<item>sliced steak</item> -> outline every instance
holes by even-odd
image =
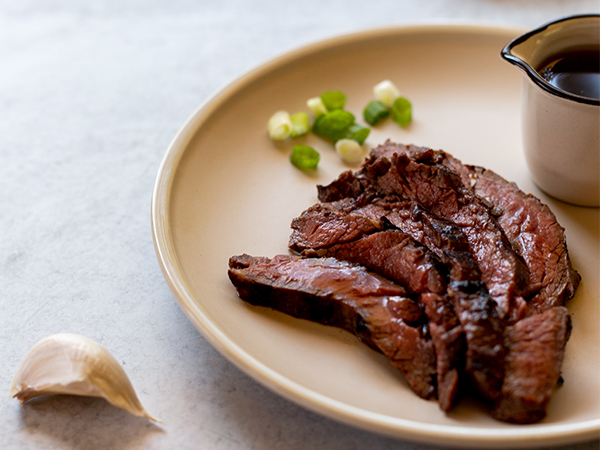
[[[549,208],[532,195],[525,194],[513,183],[508,182],[492,171],[477,167],[473,167],[470,172],[475,180],[474,191],[493,205],[493,212],[517,252],[524,258],[530,273],[530,286],[531,292],[528,304],[528,314],[541,312],[556,306],[562,306],[573,297],[580,281],[580,276],[572,267],[568,253],[564,231]]]
[[[386,217],[395,225],[412,236],[433,251],[447,264],[459,272],[453,278],[465,281],[470,280],[477,282],[481,282],[481,274],[478,267],[471,254],[466,237],[459,227],[454,224],[433,215],[414,202],[401,202],[399,207],[393,203],[389,206],[390,212]],[[457,266],[461,266],[460,271]]]
[[[345,173],[330,185],[319,187],[324,199],[335,198],[335,200],[318,203],[308,209],[292,222],[293,231],[290,240],[289,247],[296,252],[309,248],[322,248],[340,243],[339,236],[347,230],[353,230],[344,236],[344,243],[357,238],[358,223],[366,224],[362,230],[365,233],[385,228],[384,219],[427,247],[450,269],[450,280],[464,284],[473,283],[477,285],[468,289],[483,289],[480,270],[470,251],[468,240],[460,228],[453,223],[435,216],[414,202],[400,199],[396,196],[377,197],[373,192],[367,194],[362,190],[342,187],[343,183],[349,183],[354,186],[367,184],[369,181],[359,175],[355,176]],[[332,228],[336,225],[335,221],[350,222],[332,232]],[[349,192],[357,197],[338,197],[340,192]],[[358,221],[357,216],[364,216],[364,220]],[[338,185],[332,192],[330,188],[334,185]]]
[[[464,367],[463,357],[464,353],[462,330],[451,301],[446,296],[446,280],[445,267],[437,257],[427,248],[397,228],[362,235],[359,239],[315,250],[303,250],[303,256],[326,256],[362,265],[368,269],[402,285],[412,294],[422,294],[422,301],[425,305],[433,343],[436,351],[437,365],[438,397],[441,408],[446,411],[450,409],[458,389],[459,373]]]
[[[326,186],[321,185],[317,185],[318,199],[322,202],[331,202],[345,198],[358,198],[360,195],[365,193],[365,188],[367,187],[358,176],[353,172],[349,170],[340,174],[336,180]]]
[[[455,310],[462,327],[466,343],[465,370],[473,380],[476,390],[486,398],[490,400],[495,400],[499,398],[505,370],[504,325],[497,312],[496,303],[484,292],[479,291],[470,293],[459,289],[450,289],[449,294],[453,301]]]
[[[354,181],[347,173],[333,183],[337,186],[335,196],[329,194],[326,198],[337,198],[340,192],[349,192],[357,198],[348,197],[318,204],[318,208],[312,207],[294,221],[291,243],[299,241],[298,224],[305,220],[314,221],[314,214],[318,211],[336,211],[338,219],[346,214],[350,221],[354,221],[357,214],[365,215],[373,223],[384,218],[423,244],[450,268],[449,275],[450,284],[448,294],[442,297],[446,305],[444,314],[435,315],[431,308],[427,310],[438,359],[438,394],[442,410],[451,403],[456,389],[444,381],[454,375],[446,367],[459,367],[471,376],[477,389],[487,398],[495,400],[499,395],[504,372],[503,325],[496,311],[496,302],[488,295],[477,264],[471,255],[467,239],[459,227],[446,220],[436,217],[412,201],[403,201],[394,196],[373,197],[373,192],[368,194],[368,180],[358,172]],[[332,248],[326,251],[320,249],[315,253],[351,260],[368,266],[372,270],[409,286],[408,277],[417,277],[413,282],[417,286],[424,277],[404,264],[391,264],[392,259],[403,259],[399,257],[390,258],[390,252],[399,248],[388,244],[373,245],[373,241],[383,242],[381,233],[376,233],[358,242],[346,242],[336,245],[335,238],[326,243]],[[454,350],[460,346],[456,343],[466,341],[466,355],[460,355]],[[440,289],[413,288],[412,292],[428,292],[441,293]],[[445,330],[446,334],[437,336],[434,329]],[[325,185],[319,192],[324,193],[331,190]],[[433,272],[443,273],[436,263]],[[350,183],[354,188],[344,188],[342,183]],[[409,266],[424,268],[414,261]],[[448,319],[458,314],[458,321]],[[361,191],[355,187],[359,185],[365,186]],[[400,273],[393,273],[398,266]],[[441,339],[453,335],[452,339]],[[340,235],[335,231],[332,236]],[[302,227],[305,231],[311,227]],[[450,364],[443,361],[455,361]]]
[[[499,395],[504,372],[503,324],[496,310],[496,302],[490,297],[482,280],[480,271],[470,252],[466,238],[459,228],[449,222],[432,215],[417,205],[412,208],[396,209],[388,216],[389,220],[408,232],[437,254],[443,254],[442,259],[450,269],[447,294],[451,302],[454,315],[458,317],[466,343],[466,353],[461,359],[464,363],[464,370],[472,377],[479,392],[489,399],[496,399]],[[447,317],[448,306],[442,308],[438,301],[435,305],[443,311],[443,315]],[[431,335],[435,336],[434,326],[431,324]],[[431,317],[430,308],[426,308],[427,316]],[[439,387],[440,394],[443,389]]]
[[[523,259],[527,267],[530,277],[525,316],[534,318],[518,322],[508,331],[507,346],[508,352],[502,393],[494,414],[502,420],[524,423],[534,422],[543,417],[550,393],[558,378],[563,357],[564,345],[569,335],[570,321],[567,311],[558,307],[574,296],[581,277],[572,267],[568,253],[564,231],[549,208],[534,196],[523,192],[513,183],[509,182],[492,171],[480,167],[467,165],[443,151],[435,151],[413,146],[405,146],[387,142],[374,153],[380,156],[388,156],[400,153],[417,160],[426,157],[446,166],[458,174],[464,186],[470,189],[484,201],[506,235],[512,247]],[[531,364],[537,357],[545,368],[536,373],[531,371]],[[558,341],[547,338],[548,329],[556,329]],[[532,339],[530,335],[534,326],[540,327],[540,335]],[[554,311],[548,315],[540,315],[546,311]],[[531,354],[534,347],[536,356],[532,359]],[[529,391],[522,387],[528,383]],[[538,392],[537,397],[531,392]]]
[[[433,153],[424,152],[417,161],[405,154],[394,154],[390,160],[384,157],[374,158],[362,168],[368,175],[376,189],[384,194],[394,194],[414,201],[430,212],[459,226],[467,238],[471,252],[481,271],[482,277],[492,298],[497,302],[500,316],[515,321],[521,316],[525,306],[522,296],[528,292],[528,271],[522,259],[515,253],[502,230],[484,203],[469,190],[464,187],[459,176],[444,166],[435,162]]]
[[[507,333],[506,342],[507,353],[506,362],[506,374],[502,388],[502,396],[495,406],[492,413],[494,417],[502,421],[517,423],[534,423],[545,417],[547,406],[551,395],[559,381],[565,346],[570,334],[571,323],[569,314],[565,307],[553,307],[541,313],[529,316],[513,325]]]
[[[290,237],[289,248],[297,252],[301,252],[306,249],[318,249],[328,247],[335,244],[352,241],[367,233],[382,229],[381,217],[365,215],[362,211],[356,211],[353,198],[351,201],[339,201],[335,208],[331,208],[326,204],[318,203],[303,212],[302,215],[292,221],[291,227],[293,231]]]
[[[406,377],[410,386],[425,399],[437,395],[441,409],[448,411],[453,403],[465,372],[471,377],[477,390],[493,403],[493,417],[506,422],[531,423],[543,419],[551,395],[560,378],[564,349],[571,330],[570,314],[562,305],[573,296],[581,279],[571,266],[563,230],[548,207],[491,171],[475,166],[468,166],[445,152],[387,142],[371,151],[371,155],[357,172],[346,171],[328,186],[318,186],[319,202],[293,221],[289,247],[302,257],[255,258],[245,255],[231,258],[229,275],[241,298],[255,304],[272,307],[293,315],[350,330],[370,346],[384,353]]]
[[[352,241],[344,242],[316,250],[305,250],[302,255],[309,256],[314,255],[332,257],[364,266],[368,269],[398,283],[407,288],[408,292],[417,294],[429,292],[444,294],[446,290],[445,269],[437,257],[424,246],[397,228],[364,235]]]
[[[580,275],[573,269],[567,249],[564,229],[549,208],[534,196],[523,192],[513,183],[509,182],[492,171],[479,167],[466,165],[474,192],[490,204],[494,215],[505,232],[513,247],[523,258],[529,270],[530,276],[530,290],[527,314],[535,314],[557,306],[562,306],[573,297],[580,281]]]
[[[433,293],[425,293],[420,296],[421,303],[425,306],[425,312],[429,320],[429,329],[435,349],[436,356],[437,384],[438,402],[441,409],[446,412],[452,408],[458,395],[459,388],[465,363],[465,342],[463,330],[452,303],[445,296]]]
[[[436,365],[434,346],[420,322],[422,313],[414,302],[406,297],[404,288],[380,276],[370,273],[364,268],[330,258],[303,258],[278,254],[272,259],[242,255],[231,257],[229,264],[229,277],[236,288],[240,298],[252,304],[270,307],[293,316],[345,329],[356,334],[362,341],[382,352],[403,375],[413,390],[422,398],[430,398],[436,394],[435,383]]]
[[[508,181],[491,170],[476,166],[466,165],[446,152],[439,150],[434,152],[437,162],[445,165],[459,174],[463,184],[484,200],[506,235],[513,248],[524,260],[529,272],[529,291],[526,315],[538,313],[555,306],[561,306],[573,297],[580,281],[580,276],[573,268],[568,254],[564,229],[558,222],[551,210],[537,198],[520,190],[516,184]],[[414,157],[430,150],[414,146],[405,146],[388,142],[380,148],[379,154],[406,153]]]

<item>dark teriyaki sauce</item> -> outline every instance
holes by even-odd
[[[595,99],[600,99],[600,50],[579,50],[554,55],[543,63],[540,67],[538,71],[543,78],[549,83],[562,90],[584,97]]]

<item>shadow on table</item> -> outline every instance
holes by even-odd
[[[145,441],[154,433],[160,433],[164,432],[160,426],[144,418],[140,418],[110,404],[103,399],[65,395],[52,395],[35,398],[24,404],[21,410],[22,428],[33,434],[43,434],[73,449],[87,449],[140,448]]]

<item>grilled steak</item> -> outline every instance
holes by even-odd
[[[413,390],[422,398],[430,398],[435,395],[435,352],[431,341],[421,325],[422,311],[417,304],[407,298],[404,288],[380,276],[367,272],[364,268],[330,258],[305,258],[283,255],[276,256],[272,259],[242,255],[230,258],[228,274],[240,297],[251,304],[270,307],[293,316],[345,329],[355,334],[364,342],[383,353],[403,375]]]
[[[421,303],[425,306],[425,312],[429,320],[429,329],[436,355],[437,387],[438,404],[443,411],[448,412],[454,404],[457,397],[464,368],[465,348],[465,342],[463,330],[453,305],[445,296],[433,293],[425,293],[420,296]]]
[[[345,198],[356,198],[363,194],[366,186],[356,174],[349,170],[344,172],[335,180],[327,186],[318,185],[317,187],[319,200],[323,202],[331,202]]]
[[[560,378],[564,349],[570,334],[571,326],[569,312],[563,307],[553,307],[544,312],[526,317],[508,329],[506,340],[507,355],[506,360],[506,374],[502,388],[502,396],[492,411],[493,416],[499,420],[517,423],[531,423],[539,421],[545,416],[547,404]]]
[[[494,416],[501,420],[519,423],[530,423],[543,419],[550,395],[559,377],[565,345],[570,332],[570,319],[565,308],[555,308],[562,305],[573,296],[580,280],[579,274],[572,268],[566,245],[564,231],[549,208],[532,195],[523,193],[518,187],[491,171],[480,167],[466,165],[443,151],[435,151],[413,146],[404,146],[388,142],[374,150],[374,154],[389,157],[393,154],[403,154],[412,159],[430,158],[458,173],[464,186],[470,189],[484,200],[514,249],[524,260],[530,275],[530,280],[527,298],[528,302],[524,313],[526,317],[507,329],[505,373],[501,395],[493,411]],[[537,364],[538,370],[531,369]]]
[[[486,289],[481,279],[481,272],[471,253],[466,237],[459,227],[454,224],[433,215],[414,202],[401,202],[402,207],[396,207],[392,202],[388,207],[391,211],[385,216],[390,222],[407,233],[426,246],[439,257],[442,262],[448,267],[450,272],[449,276],[451,283],[459,283],[463,287],[472,290],[479,290]]]
[[[445,268],[436,256],[427,248],[397,228],[393,228],[365,235],[353,241],[345,242],[316,250],[304,250],[303,255],[326,256],[362,265],[366,268],[406,287],[410,294],[422,294],[421,299],[426,308],[426,313],[429,320],[431,334],[437,357],[438,398],[442,409],[446,411],[450,409],[458,389],[459,373],[463,365],[463,341],[462,330],[451,301],[445,297],[446,289],[446,279]]]
[[[292,221],[292,233],[289,246],[293,251],[300,252],[307,249],[318,249],[325,248],[338,243],[349,242],[359,238],[366,233],[382,229],[380,217],[371,217],[360,211],[353,211],[353,204],[346,205],[341,204],[336,208],[330,208],[323,204],[316,204]]]
[[[384,157],[372,158],[363,168],[375,188],[384,194],[395,194],[415,202],[433,214],[459,226],[467,238],[471,252],[480,269],[484,281],[492,298],[497,302],[499,315],[503,318],[508,316],[514,321],[520,317],[525,306],[521,296],[527,292],[528,284],[528,273],[523,261],[513,250],[505,235],[484,203],[469,190],[465,188],[457,174],[434,161],[426,151],[417,161],[404,154],[394,154],[390,160]]]
[[[257,305],[268,306],[295,316],[350,330],[370,346],[382,352],[402,372],[412,389],[423,398],[436,396],[443,411],[451,409],[465,374],[471,378],[476,389],[493,404],[492,415],[502,421],[528,424],[543,419],[551,394],[559,380],[565,345],[570,333],[570,315],[562,305],[575,294],[580,278],[572,268],[567,251],[564,231],[548,207],[491,171],[475,166],[467,166],[446,152],[388,142],[373,149],[370,156],[357,172],[346,171],[327,186],[318,186],[319,202],[293,220],[289,248],[300,256],[277,256],[272,259],[241,255],[230,259],[229,276],[242,299]]]
[[[444,268],[438,258],[425,247],[408,235],[397,229],[388,229],[388,230],[367,234],[353,241],[343,242],[316,250],[306,250],[302,253],[307,256],[315,255],[332,257],[362,265],[374,272],[382,275],[404,286],[411,293],[421,293],[430,292],[443,294],[446,290],[446,281],[444,275]]]
[[[365,211],[375,220],[374,210],[427,246],[442,258],[450,267],[449,299],[464,331],[467,349],[464,359],[466,370],[473,379],[477,388],[486,398],[495,399],[499,397],[504,371],[503,325],[496,309],[496,302],[490,297],[481,280],[481,272],[470,251],[468,239],[462,228],[448,220],[439,218],[410,198],[406,200],[398,200],[397,192],[392,189],[385,190],[378,187],[377,181],[373,182],[366,169],[353,174],[345,173],[328,186],[320,186],[319,191],[319,199],[333,199],[332,203],[321,203],[321,208],[335,209],[347,213],[351,210],[352,199],[339,197],[345,194],[354,195],[358,208],[352,211],[354,216]],[[371,158],[370,164],[379,165],[384,177],[391,169],[391,162]],[[518,269],[517,274],[523,275],[524,268],[516,255],[510,251]],[[314,213],[314,209],[307,215],[303,214],[298,220],[305,220]],[[390,277],[389,272],[371,267],[378,272]],[[297,228],[292,235],[292,241],[297,240]],[[502,231],[496,226],[493,231],[501,235]],[[366,197],[371,203],[367,206],[363,206]],[[485,205],[480,203],[478,207],[486,212]],[[490,250],[494,251],[496,247],[495,242]],[[508,252],[508,244],[504,247]],[[519,312],[524,309],[520,305]]]
[[[478,284],[477,289],[483,288],[479,269],[470,252],[468,241],[460,229],[452,223],[434,216],[414,202],[400,200],[396,197],[376,197],[374,193],[366,194],[355,190],[356,197],[345,197],[329,202],[323,202],[313,205],[292,221],[292,231],[289,246],[294,252],[301,252],[306,249],[318,249],[353,240],[364,234],[386,228],[386,221],[404,232],[433,252],[450,270],[450,280],[454,282]],[[346,174],[328,186],[320,186],[321,192],[328,193],[331,185],[336,184],[341,187],[344,178],[352,183],[350,177]]]
[[[425,152],[431,152],[437,162],[446,166],[458,173],[464,186],[470,189],[487,203],[492,213],[505,233],[513,248],[524,260],[529,272],[529,290],[526,315],[534,314],[556,306],[561,306],[573,296],[579,284],[580,276],[572,267],[568,252],[563,228],[549,208],[533,195],[523,193],[515,183],[509,182],[489,169],[465,164],[442,150],[434,151],[419,147],[388,143],[378,147],[378,155],[390,155],[394,153],[403,153],[416,157]]]

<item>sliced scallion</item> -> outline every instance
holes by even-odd
[[[394,102],[392,109],[392,117],[395,122],[404,127],[408,126],[411,122],[412,118],[412,105],[407,99],[403,97],[398,97]]]
[[[356,123],[354,123],[348,128],[346,133],[344,137],[346,139],[350,139],[355,141],[359,144],[362,145],[368,136],[370,132],[370,128],[364,126]]]
[[[348,129],[354,122],[355,118],[353,114],[344,110],[338,109],[329,112],[316,118],[312,128],[313,133],[321,137],[335,141],[347,137]]]
[[[284,140],[290,136],[292,128],[292,124],[290,116],[288,112],[281,110],[276,112],[269,118],[267,126],[268,130],[269,137],[274,140]]]
[[[328,112],[326,107],[321,98],[322,97],[314,97],[307,100],[307,105],[312,112],[318,117],[327,113]]]
[[[293,149],[290,158],[291,163],[297,168],[301,170],[314,170],[316,169],[320,159],[320,154],[310,146],[302,145],[297,145],[293,147]]]
[[[327,110],[328,111],[332,111],[338,109],[343,109],[344,105],[345,105],[347,100],[347,96],[342,92],[338,90],[339,91],[332,91],[323,93],[320,97]]]
[[[373,91],[376,100],[378,100],[384,104],[387,108],[392,108],[394,101],[400,96],[400,92],[396,86],[389,80],[385,80],[374,86]]]
[[[350,164],[357,164],[361,162],[364,158],[365,154],[361,145],[356,141],[352,139],[340,139],[335,143],[335,147],[336,151],[343,161]]]
[[[365,121],[369,124],[373,126],[382,120],[389,116],[390,112],[388,107],[385,104],[378,100],[371,100],[367,105],[363,111],[363,116]]]
[[[291,137],[297,137],[302,136],[308,133],[310,127],[309,122],[308,114],[305,112],[299,112],[290,116],[292,126],[290,134]]]

